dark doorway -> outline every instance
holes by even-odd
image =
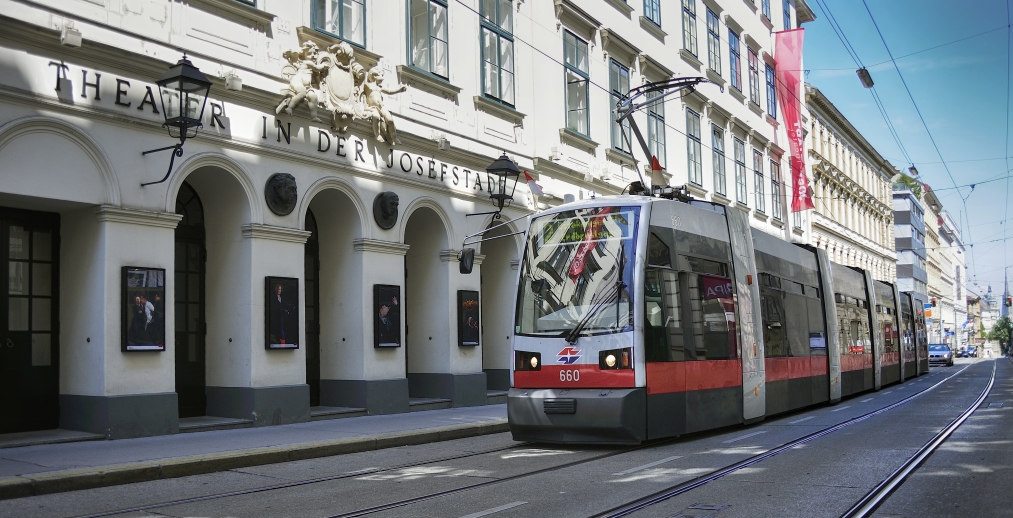
[[[305,281],[305,321],[306,343],[305,351],[306,365],[306,377],[310,390],[310,406],[320,406],[320,381],[319,302],[319,245],[317,223],[312,211],[307,212],[305,229],[311,233],[305,245],[304,277]]]
[[[0,271],[4,272],[0,279],[0,349],[0,433],[7,433],[57,428],[59,417],[58,397],[59,389],[58,299],[59,215],[39,212],[0,208]]]
[[[205,377],[206,369],[205,346],[206,326],[205,321],[206,253],[203,208],[199,197],[190,185],[184,181],[177,196],[176,212],[184,216],[175,229],[175,382],[180,418],[203,416],[206,412]]]

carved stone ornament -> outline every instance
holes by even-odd
[[[286,173],[275,173],[267,181],[265,187],[265,196],[266,202],[270,210],[277,215],[282,216],[290,214],[295,209],[297,198],[297,186],[296,181],[293,175]]]
[[[379,227],[385,230],[393,228],[397,221],[399,202],[399,198],[397,194],[391,191],[379,193],[374,200],[373,207],[373,211],[374,219]]]
[[[282,54],[289,62],[282,69],[282,76],[289,80],[289,84],[280,92],[285,96],[276,109],[276,113],[286,112],[291,115],[300,104],[307,104],[313,121],[324,122],[319,116],[319,108],[329,112],[331,129],[343,134],[354,119],[370,120],[375,138],[392,145],[398,143],[392,114],[384,107],[383,94],[394,95],[405,91],[407,86],[399,83],[395,78],[396,88],[384,87],[385,72],[378,63],[367,71],[355,60],[352,46],[345,42],[330,45],[326,51],[320,50],[314,42],[306,40],[298,50],[287,51]]]

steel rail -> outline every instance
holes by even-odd
[[[260,487],[175,500],[166,502],[78,516],[75,518],[98,518],[134,512],[138,512],[177,505],[199,502],[276,490],[299,486],[391,471],[430,464],[489,454],[514,449],[530,446],[532,443],[523,443],[515,445],[451,456],[442,457],[437,459],[408,463],[390,467],[365,469],[351,472]]]
[[[987,385],[976,400],[960,415],[952,421],[938,433],[902,465],[867,494],[854,506],[842,515],[843,518],[865,517],[871,515],[892,493],[896,491],[911,474],[915,471],[978,409],[988,396],[994,384],[996,371],[996,364],[994,360],[991,377]]]
[[[626,516],[672,498],[707,484],[742,469],[770,458],[790,449],[809,442],[898,407],[934,389],[970,368],[970,364],[925,389],[885,407],[864,414],[779,446],[736,463],[700,476],[682,483],[595,515],[594,518],[616,518]]]

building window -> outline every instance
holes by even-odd
[[[731,86],[740,92],[742,91],[741,78],[741,64],[739,44],[739,36],[730,29],[728,33],[729,37],[730,67],[730,78]]]
[[[615,121],[617,115],[616,104],[629,93],[630,81],[629,69],[613,59],[610,63],[610,112],[612,149],[632,155],[631,142],[632,134],[628,120],[624,120],[621,124]]]
[[[761,0],[761,13],[767,20],[771,20],[770,4],[770,0]]]
[[[694,56],[698,55],[697,43],[696,16],[695,0],[682,0],[683,10],[683,48]]]
[[[649,149],[653,156],[656,157],[662,167],[666,167],[666,140],[664,116],[664,101],[657,92],[648,94],[648,99],[657,98],[657,101],[648,105],[647,113],[648,117],[648,141]]]
[[[719,36],[720,24],[716,14],[708,8],[707,13],[707,31],[708,53],[708,67],[720,76],[721,72],[720,38]]]
[[[773,119],[777,120],[776,111],[777,101],[775,83],[774,69],[769,65],[765,65],[766,86],[767,100],[767,110],[769,114]]]
[[[481,0],[480,7],[481,25],[482,73],[483,95],[514,105],[514,59],[512,27],[512,2],[508,0]]]
[[[661,25],[660,4],[660,0],[644,0],[644,17],[660,27]]]
[[[687,133],[688,178],[691,183],[698,185],[702,185],[702,164],[700,115],[692,110],[687,108],[686,117]]]
[[[365,48],[365,9],[364,0],[313,0],[313,8],[311,20],[314,29],[330,34],[362,48]]]
[[[764,177],[762,168],[763,162],[763,154],[758,150],[754,149],[753,154],[754,184],[755,204],[757,212],[764,213],[765,211],[764,188]]]
[[[735,167],[736,201],[742,205],[748,205],[748,199],[746,176],[745,151],[745,143],[738,139],[733,139],[733,147]]]
[[[782,220],[782,213],[780,171],[779,163],[774,160],[770,160],[770,171],[771,187],[772,191],[771,195],[772,203],[772,216],[777,220]]]
[[[802,222],[803,224],[802,216],[802,212],[801,211],[793,213],[793,224],[794,228],[798,229],[802,229]]]
[[[589,83],[588,64],[588,44],[584,41],[569,32],[564,32],[565,89],[566,103],[566,128],[577,133],[587,136],[589,135],[588,88]]]
[[[717,126],[712,126],[712,161],[713,161],[715,192],[720,195],[726,196],[726,175],[725,164],[724,141],[723,130]]]
[[[783,18],[784,30],[790,30],[791,28],[790,0],[783,0]]]
[[[758,57],[756,51],[747,47],[748,56],[749,80],[749,85],[750,101],[759,106],[760,99],[759,94],[758,61]]]
[[[409,0],[410,6],[409,42],[410,46],[409,52],[410,64],[414,67],[446,79],[449,78],[448,49],[448,28],[447,5],[439,0]]]

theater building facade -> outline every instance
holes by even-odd
[[[250,0],[0,0],[0,243],[0,433],[63,428],[122,438],[175,433],[211,422],[261,427],[350,414],[378,414],[494,402],[508,386],[519,236],[479,242],[473,274],[458,271],[465,237],[518,217],[487,236],[523,231],[526,216],[565,200],[620,193],[646,164],[639,152],[622,143],[609,119],[615,95],[641,83],[681,75],[714,75],[732,87],[701,86],[693,96],[670,100],[636,116],[673,185],[693,183],[693,195],[753,213],[752,224],[785,238],[803,241],[808,228],[784,210],[783,181],[770,183],[783,161],[785,134],[762,100],[761,75],[750,83],[749,60],[771,62],[773,25],[797,23],[796,2],[761,2],[685,0],[682,5],[647,2],[481,0],[445,3],[441,0]],[[156,81],[184,56],[211,81],[198,132],[175,153],[179,139],[164,128],[167,109]],[[542,195],[532,195],[523,175],[499,220],[489,194],[498,187],[485,169],[504,153],[542,187]],[[711,29],[719,37],[705,66],[697,55]],[[731,72],[732,51],[745,55]]]

